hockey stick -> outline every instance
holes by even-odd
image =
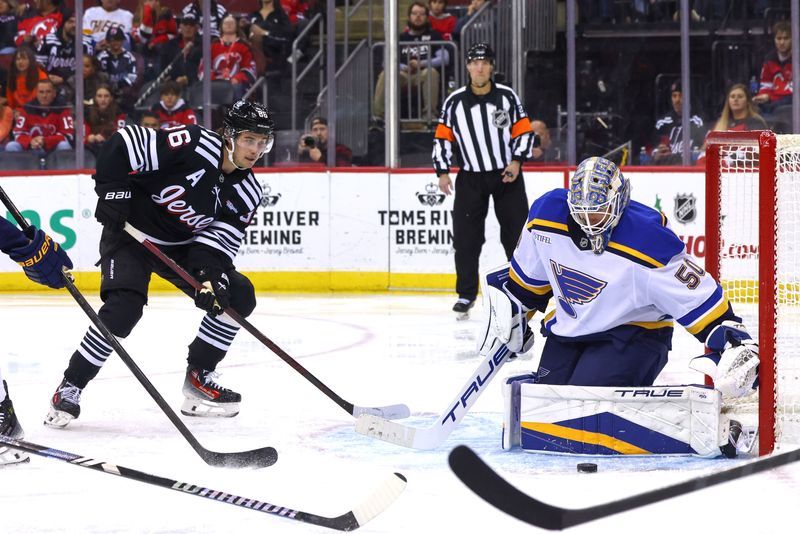
[[[297,521],[344,531],[352,531],[362,526],[382,512],[405,490],[406,478],[401,473],[393,473],[360,504],[342,515],[331,518],[234,495],[216,490],[147,473],[129,468],[24,441],[16,440],[0,435],[0,443],[16,449],[40,456],[66,462],[75,465],[196,496]]]
[[[361,415],[357,422],[356,431],[365,435],[402,446],[417,449],[432,449],[440,446],[459,423],[491,381],[497,375],[500,368],[508,359],[510,352],[504,343],[493,353],[488,355],[464,385],[443,414],[439,416],[438,422],[428,428],[414,428],[368,414]]]
[[[332,400],[346,411],[355,417],[364,414],[380,415],[389,419],[405,418],[411,413],[405,404],[398,404],[380,407],[361,407],[345,400],[333,391],[276,344],[262,333],[232,308],[226,308],[225,313],[262,343]],[[197,291],[203,289],[202,284],[155,245],[147,239],[145,235],[127,222],[124,228],[129,234],[157,257],[188,284]]]
[[[277,462],[277,451],[271,447],[267,447],[246,451],[225,453],[212,451],[202,446],[169,406],[160,394],[115,337],[101,320],[82,294],[77,288],[69,274],[63,273],[63,278],[67,289],[74,299],[96,327],[114,349],[120,358],[150,395],[181,434],[204,461],[210,465],[228,467],[267,467]],[[13,216],[23,230],[30,226],[26,220],[2,188],[0,186],[0,199]]]
[[[800,460],[800,449],[758,459],[720,472],[696,477],[686,481],[599,505],[578,509],[569,509],[547,504],[521,492],[500,476],[470,449],[462,445],[453,449],[449,456],[450,467],[461,481],[477,495],[505,513],[532,525],[550,530],[561,530],[685,494],[788,464]]]

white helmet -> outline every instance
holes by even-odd
[[[588,237],[594,253],[601,254],[608,243],[612,230],[618,223],[630,200],[630,183],[623,175],[615,163],[600,157],[590,157],[580,163],[570,182],[568,197],[568,204],[571,215]]]

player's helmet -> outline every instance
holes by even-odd
[[[619,221],[630,200],[631,185],[612,161],[599,157],[590,157],[580,163],[570,182],[568,197],[568,203],[570,214],[589,238],[594,253],[601,254],[608,243],[612,231]]]
[[[234,138],[241,132],[248,131],[267,136],[270,140],[270,148],[271,142],[274,138],[274,122],[268,109],[263,105],[253,102],[241,100],[234,103],[232,107],[227,111],[223,121],[223,135],[227,138]]]
[[[489,44],[485,43],[476,43],[469,48],[465,57],[465,62],[468,63],[475,60],[482,59],[487,60],[492,64],[494,64],[495,58],[495,53]]]

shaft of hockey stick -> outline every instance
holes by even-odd
[[[371,437],[406,447],[425,450],[435,448],[441,445],[460,422],[507,360],[511,351],[503,344],[484,359],[435,423],[429,428],[415,428],[367,414],[360,416],[355,427],[357,432]]]
[[[158,405],[180,433],[203,460],[210,465],[228,467],[267,467],[277,462],[277,451],[271,447],[266,447],[248,451],[234,452],[217,452],[209,450],[202,446],[174,412],[127,352],[103,322],[76,286],[68,273],[62,274],[67,289],[74,299],[89,318],[92,323],[112,346],[120,358]],[[0,199],[24,231],[30,225],[8,196],[0,186]]]
[[[262,333],[232,308],[226,308],[224,312],[301,375],[347,412],[355,417],[364,414],[378,415],[389,419],[406,418],[411,413],[405,404],[399,404],[380,407],[361,407],[345,400],[316,377],[275,343]],[[127,222],[124,229],[135,239],[157,257],[196,291],[203,289],[202,284],[155,245],[140,231]]]
[[[800,449],[764,457],[729,469],[707,475],[698,476],[683,482],[660,488],[614,501],[580,509],[569,509],[547,504],[523,493],[501,477],[469,448],[462,445],[453,449],[449,456],[450,467],[459,479],[477,495],[502,511],[520,520],[535,526],[551,530],[560,530],[635,509],[719,484],[782,466],[800,460]]]
[[[331,518],[243,497],[216,490],[151,474],[136,470],[25,441],[17,440],[0,435],[0,443],[16,449],[40,456],[66,462],[78,466],[188,494],[297,521],[344,531],[352,531],[364,525],[391,505],[404,490],[406,485],[406,478],[401,473],[393,473],[376,488],[365,501],[342,515]]]

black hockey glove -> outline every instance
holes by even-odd
[[[197,271],[198,280],[203,284],[203,289],[196,291],[194,299],[197,307],[202,309],[215,316],[223,313],[225,309],[230,306],[229,293],[229,279],[225,272],[217,268],[202,268]]]
[[[108,183],[99,183],[95,186],[95,190],[98,196],[98,200],[95,215],[96,218],[104,227],[122,229],[130,213],[130,207],[131,193],[129,185],[121,182],[112,182]]]
[[[52,240],[49,235],[33,226],[29,226],[24,232],[30,243],[21,247],[10,250],[9,257],[20,265],[28,278],[37,283],[56,289],[64,287],[65,283],[62,274],[63,268],[72,269],[72,262],[62,247]]]

